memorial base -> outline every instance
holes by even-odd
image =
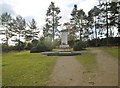
[[[60,45],[61,50],[62,49],[67,49],[71,47],[67,44],[68,45]]]

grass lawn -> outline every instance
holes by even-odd
[[[2,85],[2,54],[0,52],[0,88]]]
[[[118,52],[118,51],[118,47],[105,47],[101,48],[101,49],[111,55],[116,58],[118,58],[118,53],[120,54],[120,52]]]
[[[90,51],[88,49],[87,51],[78,56],[76,56],[76,59],[88,70],[92,70],[96,68],[96,59],[94,54],[90,53]]]
[[[3,85],[8,86],[45,86],[46,84],[46,82],[49,78],[49,76],[51,73],[55,64],[56,60],[57,57],[51,56],[47,57],[49,56],[42,55],[39,53],[29,53],[29,51],[22,51],[20,52],[14,52],[4,53],[2,59],[2,70],[3,76],[2,74]]]

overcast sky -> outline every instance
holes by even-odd
[[[0,0],[0,8],[3,8],[0,10],[0,14],[4,12],[8,12],[13,16],[20,15],[25,18],[27,19],[25,20],[31,20],[29,19],[34,18],[37,22],[40,28],[41,27],[44,25],[45,21],[45,15],[47,11],[49,4],[50,6],[51,1],[55,2],[55,6],[59,7],[61,11],[59,15],[62,16],[61,22],[63,23],[64,22],[68,22],[70,18],[70,14],[74,6],[74,4],[77,4],[78,8],[79,9],[83,9],[86,13],[86,15],[88,11],[96,5],[98,4],[98,0]]]
[[[59,7],[61,11],[59,15],[62,16],[62,17],[60,21],[62,25],[65,22],[69,22],[70,18],[71,18],[70,14],[73,8],[74,8],[74,4],[77,4],[78,9],[83,9],[85,11],[86,15],[90,9],[97,5],[99,0],[0,0],[0,15],[5,12],[9,12],[14,18],[17,15],[21,15],[23,17],[28,21],[30,21],[33,17],[37,22],[37,26],[38,24],[39,28],[43,28],[43,26],[45,23],[46,13],[49,6],[51,2],[54,2],[55,4],[55,6]],[[105,0],[100,0],[103,1],[107,1]],[[116,1],[118,0],[113,0]]]

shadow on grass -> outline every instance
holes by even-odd
[[[9,65],[7,64],[2,64],[2,67],[7,66]]]

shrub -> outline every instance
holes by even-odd
[[[45,46],[44,46],[46,50],[44,51],[52,51],[53,47],[54,49],[54,44],[50,41],[49,40],[45,40],[44,43]]]
[[[15,46],[9,46],[5,44],[2,44],[2,52],[7,52],[15,50]]]
[[[108,41],[109,46],[118,46],[118,45],[120,41],[120,37],[110,37],[109,36]],[[107,38],[100,38],[102,39],[97,39],[97,42],[98,46],[108,46],[107,43]],[[88,40],[88,45],[93,47],[96,46],[96,39],[91,39],[93,40]]]
[[[14,50],[24,50],[26,45],[26,43],[19,41],[17,42],[19,43],[14,46]]]
[[[30,49],[34,46],[30,43],[29,42],[25,48],[27,50],[32,50]]]
[[[10,49],[10,47],[5,44],[2,44],[2,52],[8,52]]]
[[[36,46],[37,45],[39,41],[35,39],[33,40],[32,41],[33,46]]]
[[[59,48],[59,47],[61,43],[60,39],[55,39],[53,43],[54,48]]]
[[[80,41],[76,41],[73,46],[73,50],[78,51],[82,50],[86,48],[86,42]]]
[[[48,51],[52,51],[53,47],[54,47],[52,42],[47,40],[41,40],[43,41],[39,41],[37,45],[32,48],[30,52],[33,53],[41,52]]]
[[[44,52],[46,49],[45,43],[43,42],[39,42],[36,47],[37,48],[39,52]]]
[[[32,47],[34,48],[31,48],[30,53],[38,53],[39,51],[36,47]]]
[[[73,47],[74,43],[74,40],[69,40],[68,43],[70,47]]]

